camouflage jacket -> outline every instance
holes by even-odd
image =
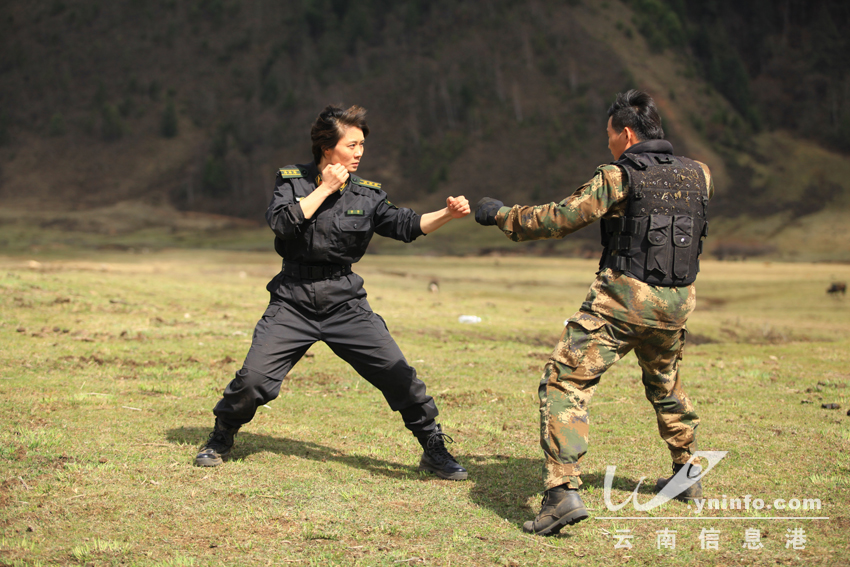
[[[602,218],[615,218],[624,215],[629,189],[619,166],[609,164],[598,167],[593,178],[561,202],[535,206],[502,207],[496,218],[497,226],[514,242],[552,238],[561,238]],[[612,269],[604,269],[598,273],[580,310],[636,325],[667,329],[678,329],[684,327],[688,317],[695,307],[696,297],[694,284],[683,288],[653,286],[632,278]],[[710,198],[714,192],[713,181],[707,165],[697,162],[704,169]]]

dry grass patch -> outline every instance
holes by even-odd
[[[699,565],[808,563],[838,565],[847,554],[850,440],[848,436],[850,324],[845,299],[826,296],[823,282],[835,275],[848,279],[848,266],[705,262],[699,286],[700,303],[690,325],[696,339],[688,345],[682,373],[702,419],[700,446],[730,452],[705,481],[707,497],[818,498],[829,521],[774,522],[751,510],[742,521],[670,521],[659,518],[696,513],[676,501],[632,521],[635,511],[608,512],[603,493],[606,466],[617,465],[612,500],[623,502],[644,475],[652,479],[670,467],[651,409],[644,399],[636,360],[629,356],[604,377],[591,407],[591,444],[583,495],[593,518],[553,539],[527,538],[519,527],[539,509],[540,471],[536,391],[542,367],[566,320],[582,302],[594,270],[593,261],[547,259],[370,257],[359,266],[372,302],[437,400],[443,426],[456,442],[451,448],[471,473],[468,483],[451,483],[416,472],[419,447],[378,393],[320,343],[294,368],[279,395],[240,432],[231,461],[212,470],[192,467],[193,456],[210,431],[212,406],[247,352],[252,329],[268,298],[263,286],[278,266],[274,257],[248,253],[177,251],[148,255],[115,254],[29,264],[26,257],[6,257],[0,266],[1,350],[0,359],[0,565],[238,565],[295,564],[384,565],[546,565],[572,562]],[[741,549],[745,528],[760,528],[765,548],[756,553]],[[700,550],[700,528],[721,528],[719,551]],[[808,539],[804,550],[784,547],[789,527],[805,527]],[[656,550],[656,530],[677,529],[677,549]],[[614,549],[616,529],[632,529],[634,548]],[[457,322],[461,314],[482,317],[477,325]],[[782,340],[766,340],[766,326],[782,334]],[[638,494],[642,502],[651,497],[645,482]],[[841,405],[841,410],[821,409],[827,402]],[[427,286],[435,277],[440,283],[437,293]],[[719,519],[723,510],[702,512]]]

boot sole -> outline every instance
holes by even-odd
[[[460,481],[461,480],[467,480],[468,476],[468,472],[466,471],[447,474],[442,471],[432,469],[421,465],[418,467],[418,471],[423,472],[428,472],[433,474],[443,479],[450,480]]]
[[[544,529],[535,532],[533,528],[533,521],[526,522],[523,526],[523,530],[527,533],[543,536],[549,536],[558,534],[564,527],[574,525],[590,517],[585,508],[582,508],[571,512],[562,517],[551,525]]]

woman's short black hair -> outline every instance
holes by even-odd
[[[363,131],[364,138],[370,133],[365,118],[367,110],[356,105],[344,110],[340,107],[329,104],[319,115],[311,129],[312,152],[316,165],[320,164],[324,151],[335,148],[347,127],[356,127]]]
[[[618,133],[626,127],[632,128],[640,141],[665,138],[661,123],[661,119],[654,101],[650,95],[644,92],[632,89],[624,93],[618,93],[614,102],[608,110],[608,115],[611,119],[612,128]]]

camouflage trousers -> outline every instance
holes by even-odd
[[[543,475],[545,490],[566,483],[572,488],[580,487],[581,461],[587,451],[589,427],[588,405],[603,373],[625,355],[634,350],[640,364],[646,397],[655,409],[659,433],[668,446],[674,463],[686,463],[696,449],[695,433],[699,420],[679,378],[678,367],[684,345],[685,329],[670,330],[639,326],[579,311],[569,321],[545,368],[538,392],[540,402],[541,446],[545,454]]]

